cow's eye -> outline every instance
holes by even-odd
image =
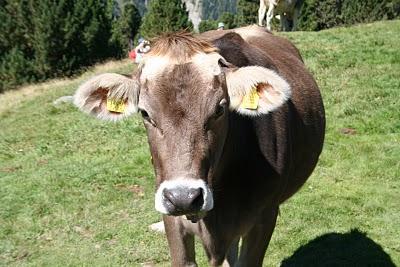
[[[147,119],[146,120],[150,118],[148,113],[146,113],[148,112],[144,110],[140,110],[140,113],[143,119]]]
[[[227,102],[226,99],[222,99],[216,109],[214,117],[217,118],[221,116],[225,113],[226,105]]]
[[[225,108],[224,106],[218,105],[216,110],[215,112],[215,116],[216,118],[222,116],[224,114]]]
[[[203,126],[205,130],[209,130],[216,121],[224,114],[226,109],[227,103],[226,99],[224,99],[220,101],[220,102],[217,106],[213,114],[211,115]]]
[[[154,126],[156,126],[155,122],[151,119],[147,111],[146,111],[142,109],[141,108],[140,113],[141,115],[144,120]]]

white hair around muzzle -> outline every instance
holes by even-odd
[[[161,183],[155,195],[155,209],[159,212],[163,214],[168,214],[169,212],[164,204],[164,200],[163,191],[166,189],[175,189],[179,188],[196,189],[201,188],[203,193],[203,204],[200,211],[207,211],[211,210],[214,206],[214,202],[212,193],[210,189],[206,183],[201,179],[182,178],[178,178],[173,180],[168,180]]]

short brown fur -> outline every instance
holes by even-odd
[[[184,60],[190,59],[192,56],[198,53],[210,53],[218,51],[211,43],[205,40],[197,38],[185,31],[181,31],[181,32],[165,34],[157,38],[152,41],[152,49],[149,53],[149,56],[168,56],[177,60],[181,59]]]

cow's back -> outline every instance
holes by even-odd
[[[203,38],[210,40],[220,49],[220,53],[230,62],[240,67],[254,65],[260,65],[274,70],[288,81],[292,89],[291,101],[278,110],[266,116],[256,117],[252,119],[261,152],[273,168],[283,179],[287,179],[281,197],[282,202],[298,190],[310,175],[314,168],[321,152],[324,138],[325,125],[324,108],[318,86],[309,72],[305,67],[299,52],[295,46],[286,39],[276,36],[258,26],[250,26],[226,31],[213,31],[202,34]],[[239,38],[234,33],[238,34],[243,38]]]

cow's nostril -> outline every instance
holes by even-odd
[[[191,208],[193,210],[200,210],[203,205],[204,201],[203,194],[203,190],[200,188],[196,189],[192,189],[192,190],[196,190],[191,194],[189,194],[191,199],[192,199]]]
[[[170,202],[174,207],[175,205],[175,201],[176,203],[177,198],[174,193],[176,193],[172,190],[170,190],[164,189],[163,192],[164,198]]]

